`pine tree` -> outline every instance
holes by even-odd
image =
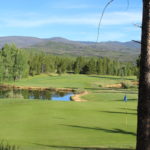
[[[97,73],[96,62],[93,58],[91,59],[90,59],[87,65],[88,69],[87,75],[88,74],[96,74]]]

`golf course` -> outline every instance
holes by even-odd
[[[32,77],[30,77],[12,82],[6,84],[23,87],[59,88],[73,89],[79,92],[85,92],[87,93],[80,96],[81,101],[61,101],[39,100],[33,100],[18,98],[4,98],[0,99],[0,116],[1,120],[0,127],[0,140],[15,146],[20,150],[86,150],[95,150],[97,149],[104,150],[105,148],[117,150],[131,150],[135,148],[136,134],[137,104],[137,99],[138,95],[137,88],[137,79],[135,76],[121,77],[120,76],[88,75],[62,74],[63,75],[49,74],[50,75],[43,74]],[[127,102],[124,101],[124,96],[127,95]],[[123,85],[120,88],[119,85]]]

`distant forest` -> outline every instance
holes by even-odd
[[[42,52],[33,51],[29,51],[17,48],[14,44],[10,45],[6,44],[0,51],[0,80],[1,82],[8,81],[16,81],[16,80],[30,76],[38,75],[44,73],[57,73],[61,75],[61,74],[65,73],[82,74],[86,74],[109,75],[124,76],[137,75],[138,70],[136,64],[134,64],[130,62],[121,62],[117,60],[106,58],[108,57],[83,57],[61,56],[53,55]]]

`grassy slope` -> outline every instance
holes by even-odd
[[[127,77],[129,78],[123,77],[111,76],[107,76],[89,75],[77,75],[69,74],[58,76],[48,75],[50,76],[46,75],[43,74],[43,75],[31,77],[17,81],[18,82],[12,83],[12,84],[24,86],[32,86],[49,87],[54,87],[59,88],[63,87],[68,88],[83,88],[87,89],[92,88],[98,88],[99,86],[100,85],[104,85],[102,86],[109,84],[119,83],[123,81],[127,81],[129,82],[137,79],[134,77]]]
[[[126,105],[122,100],[125,91],[122,90],[103,90],[98,87],[99,84],[105,84],[116,83],[120,82],[120,79],[112,79],[112,77],[107,76],[99,78],[100,76],[93,77],[78,75],[73,75],[71,76],[65,75],[58,77],[52,77],[43,75],[33,78],[25,79],[17,82],[16,85],[33,86],[62,87],[87,88],[91,92],[87,95],[83,96],[90,101],[84,103],[70,102],[39,101],[17,100],[0,100],[0,116],[1,120],[0,129],[0,139],[7,139],[11,143],[18,145],[23,149],[31,150],[56,149],[62,148],[63,149],[73,149],[73,147],[135,147],[136,115],[136,100],[137,96],[136,91],[130,92],[132,91],[126,91],[131,93],[128,95],[129,101]],[[126,123],[126,106],[127,108],[127,126]],[[129,79],[134,79],[133,77]]]

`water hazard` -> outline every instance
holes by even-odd
[[[34,90],[20,89],[16,89],[10,88],[12,89],[8,88],[10,89],[4,88],[0,88],[0,98],[13,98],[28,99],[32,100],[37,99],[42,100],[46,100],[63,101],[71,101],[71,96],[75,95],[74,94],[73,92],[58,92],[50,90]]]

